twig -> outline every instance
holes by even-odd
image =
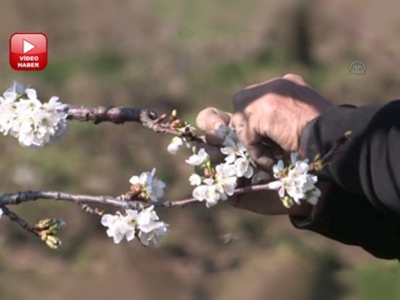
[[[88,195],[72,194],[53,191],[26,191],[24,192],[13,193],[3,194],[0,198],[0,207],[4,207],[6,205],[17,205],[26,202],[39,200],[40,199],[57,200],[72,202],[79,204],[86,203],[90,203],[100,205],[108,205],[123,208],[133,207],[136,203],[134,201],[130,202],[126,201],[123,196],[115,196],[99,195],[101,196]]]
[[[314,162],[310,164],[310,172],[322,170],[325,166],[329,164],[333,158],[341,149],[351,137],[352,133],[351,131],[346,131],[343,136],[339,137],[329,151],[324,155],[322,157],[318,154],[314,161]]]
[[[54,191],[23,191],[25,192],[11,193],[4,194],[0,196],[0,206],[4,211],[5,214],[6,205],[18,205],[24,203],[42,199],[47,200],[63,201],[72,202],[78,204],[82,207],[82,205],[87,203],[99,205],[107,205],[119,208],[132,208],[136,209],[139,207],[143,207],[146,203],[142,201],[126,201],[124,196],[116,196],[99,195],[97,196],[93,195],[73,194]],[[148,203],[157,207],[184,207],[201,201],[194,198],[187,199],[176,201],[154,202]],[[255,192],[265,190],[270,190],[268,184],[263,184],[261,185],[254,185],[235,189],[235,194],[239,194]]]
[[[344,135],[337,139],[335,143],[331,149],[323,156],[321,162],[324,167],[339,151],[344,144],[349,140],[352,133],[351,131],[347,131]]]
[[[190,130],[183,132],[170,127],[170,122],[162,123],[167,117],[165,114],[159,117],[155,111],[144,108],[112,107],[114,106],[107,107],[101,106],[97,107],[75,106],[69,106],[66,108],[68,115],[67,119],[84,122],[92,122],[95,124],[99,124],[103,122],[110,122],[116,124],[122,124],[126,122],[137,122],[157,133],[164,133],[176,136],[185,137],[190,141],[195,141],[203,144],[206,140],[202,137],[198,137]]]
[[[149,114],[147,110],[143,110],[140,117],[142,124],[146,127],[152,130],[157,133],[165,133],[186,138],[190,141],[194,141],[200,143],[204,143],[206,142],[204,137],[199,137],[193,132],[188,128],[188,130],[183,132],[170,127],[171,123],[169,121],[165,123],[161,123],[168,117],[165,114],[156,119],[151,119]]]
[[[19,217],[16,213],[12,212],[11,210],[4,206],[1,207],[3,214],[9,218],[12,221],[16,223],[21,227],[27,231],[35,235],[36,236],[40,237],[39,231],[37,230],[23,219]]]
[[[163,207],[167,208],[172,207],[176,207],[183,208],[194,204],[203,202],[195,198],[190,198],[188,199],[181,200],[175,201],[155,202],[151,203],[156,207]],[[263,184],[242,187],[240,188],[236,188],[234,192],[234,195],[238,195],[240,194],[257,192],[262,191],[271,190],[271,189],[268,183]]]
[[[97,124],[104,122],[110,122],[116,124],[122,124],[126,122],[134,122],[143,123],[142,116],[145,112],[147,114],[149,120],[153,120],[157,118],[157,114],[151,110],[139,108],[115,107],[105,107],[101,106],[97,107],[75,106],[67,106],[67,111],[68,115],[67,120],[74,120],[83,122],[87,122],[91,121]]]

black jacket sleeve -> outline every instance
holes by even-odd
[[[318,212],[306,220],[291,218],[296,227],[312,230],[347,244],[357,245],[362,247],[377,257],[386,258],[400,258],[400,101],[394,101],[388,104],[359,107],[341,106],[330,109],[308,125],[302,137],[302,148],[310,159],[314,158],[316,154],[324,154],[331,148],[337,139],[347,131],[352,131],[352,137],[319,175],[320,180],[333,183],[333,187]]]

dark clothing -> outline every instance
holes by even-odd
[[[319,209],[306,219],[291,217],[293,224],[298,228],[311,230],[346,244],[361,246],[370,253],[380,258],[391,259],[400,259],[400,101],[394,101],[388,104],[359,107],[341,106],[332,108],[310,123],[303,133],[301,144],[309,159],[313,160],[318,153],[323,154],[330,150],[337,139],[347,131],[352,131],[351,138],[334,157],[329,165],[319,174],[319,180],[333,183],[333,186]]]

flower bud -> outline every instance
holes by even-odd
[[[146,201],[150,200],[150,199],[146,191],[142,191],[138,196],[139,199],[142,200]]]
[[[45,218],[47,219],[43,219],[37,222],[34,227],[36,227],[34,228],[40,230],[44,230],[46,229],[50,226],[51,226],[53,219],[49,218]]]
[[[289,208],[291,208],[294,204],[293,200],[288,196],[285,196],[282,200],[284,207]]]
[[[47,231],[50,233],[55,233],[66,226],[66,222],[61,219],[50,218],[46,218],[46,219],[41,220],[34,226],[35,228],[36,229],[40,231]]]
[[[180,119],[175,119],[175,120],[171,122],[170,127],[176,129],[178,129],[184,127],[185,125],[184,121],[183,121]]]
[[[104,213],[105,212],[103,208],[97,207],[94,209],[94,213],[99,216],[102,216]]]
[[[213,178],[215,175],[215,170],[211,168],[205,168],[204,171],[204,177],[207,178]]]
[[[47,235],[45,241],[46,245],[51,249],[57,249],[62,244],[61,240],[56,237],[52,235]]]

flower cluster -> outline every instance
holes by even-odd
[[[102,215],[101,224],[107,228],[107,235],[113,238],[114,243],[120,243],[125,236],[127,241],[133,240],[137,236],[142,244],[148,246],[152,242],[158,246],[162,236],[166,235],[168,226],[169,225],[159,220],[159,218],[154,210],[154,205],[138,210],[130,209],[126,209],[124,214],[118,212],[114,215],[108,214]],[[138,176],[132,176],[130,182],[132,185],[131,189],[135,190],[138,201],[146,202],[150,201],[157,202],[164,194],[164,190],[166,186],[164,182],[155,177],[156,169],[154,169],[150,172],[145,172]]]
[[[184,144],[187,148],[189,148],[191,147],[191,143],[184,137],[174,136],[176,137],[173,137],[170,143],[167,148],[167,151],[172,154],[175,155]]]
[[[51,249],[57,249],[62,244],[61,240],[57,237],[55,235],[56,233],[66,226],[66,222],[60,219],[54,219],[49,218],[41,220],[35,224],[34,228],[37,233],[43,242],[45,242],[47,246]]]
[[[234,169],[229,165],[225,164],[221,164],[216,166],[214,176],[208,177],[202,177],[197,174],[192,174],[189,179],[191,185],[196,186],[196,187],[193,191],[193,197],[200,201],[206,201],[206,206],[209,207],[213,206],[217,204],[219,200],[227,200],[229,196],[233,196],[237,183],[237,178],[235,175]]]
[[[50,98],[49,102],[43,103],[37,99],[37,94],[35,90],[31,88],[25,89],[20,83],[14,82],[12,86],[6,90],[2,97],[0,95],[0,131],[5,135],[10,135],[16,137],[22,146],[26,147],[30,146],[39,148],[46,144],[51,142],[63,135],[66,131],[67,125],[67,114],[65,111],[66,106],[59,101],[59,98],[54,96]]]
[[[204,169],[204,177],[197,174],[192,174],[189,181],[192,186],[196,186],[193,191],[193,197],[200,201],[205,201],[208,207],[216,205],[221,200],[226,200],[234,194],[238,179],[243,177],[248,179],[254,177],[254,182],[259,182],[267,177],[267,173],[260,171],[255,172],[256,167],[255,164],[248,154],[244,146],[239,140],[235,132],[229,126],[221,126],[217,133],[223,140],[221,151],[225,156],[225,161],[214,168],[211,165],[209,156],[204,149],[200,149],[198,153],[194,153],[186,162],[191,165]],[[258,176],[254,176],[256,172]]]
[[[216,133],[223,138],[223,146],[220,151],[225,155],[225,163],[233,166],[235,170],[235,173],[238,178],[244,177],[247,178],[251,178],[254,174],[255,168],[255,164],[248,154],[246,149],[244,145],[240,141],[235,131],[233,131],[230,127],[226,126],[221,126]]]
[[[127,241],[132,241],[136,236],[143,245],[148,246],[152,242],[158,247],[160,243],[160,238],[166,235],[168,228],[168,224],[159,220],[159,218],[154,210],[154,206],[151,206],[140,211],[131,209],[128,209],[124,212],[127,214],[122,214],[118,211],[116,215],[106,214],[102,216],[101,223],[103,226],[108,227],[107,231],[107,235],[113,238],[114,243],[119,244],[125,236]]]
[[[193,133],[196,129],[189,124],[190,123],[185,122],[182,120],[177,118],[177,111],[175,110],[171,113],[170,126],[173,129],[177,130],[179,132],[187,134],[189,133]],[[178,152],[183,145],[186,145],[187,149],[191,147],[191,143],[187,137],[180,136],[177,136],[173,137],[170,143],[167,148],[168,152],[174,155]]]
[[[138,176],[132,176],[129,181],[138,194],[140,194],[140,198],[145,200],[149,200],[155,202],[164,195],[164,190],[166,186],[164,182],[160,180],[155,177],[156,170],[155,168],[150,172],[145,172]]]
[[[308,159],[300,160],[297,153],[291,153],[291,162],[289,166],[285,168],[283,160],[279,160],[277,164],[273,168],[274,178],[279,179],[268,184],[270,189],[278,190],[278,193],[283,202],[286,207],[290,207],[295,204],[301,204],[301,201],[305,201],[313,205],[316,205],[321,194],[321,192],[315,185],[317,182],[317,176],[309,174],[310,167]]]

